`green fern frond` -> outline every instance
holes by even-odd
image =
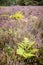
[[[24,16],[22,13],[23,12],[18,11],[20,12],[17,12],[9,17],[13,19],[19,20],[25,17]]]
[[[17,54],[25,58],[29,58],[33,56],[35,56],[35,54],[38,50],[39,49],[32,48],[35,43],[35,42],[28,40],[28,38],[24,38],[24,40],[20,43],[18,43],[18,45]]]

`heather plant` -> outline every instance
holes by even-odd
[[[0,54],[0,60],[2,60],[1,63],[2,63],[2,65],[24,65],[25,64],[25,65],[32,65],[33,64],[33,65],[43,65],[43,49],[41,48],[39,52],[37,48],[35,48],[36,46],[35,45],[36,43],[33,41],[32,40],[36,40],[36,42],[37,42],[38,39],[38,42],[39,42],[39,38],[40,38],[40,40],[42,40],[42,44],[43,44],[43,30],[41,31],[41,29],[43,29],[43,23],[41,20],[38,16],[32,15],[29,16],[30,18],[28,19],[26,18],[26,20],[25,21],[27,21],[27,22],[24,22],[24,20],[25,19],[24,16],[23,16],[24,19],[22,19],[22,16],[23,14],[21,15],[21,13],[18,14],[18,12],[17,12],[17,15],[16,14],[14,14],[14,17],[12,18],[13,15],[11,15],[11,21],[9,21],[10,19],[8,18],[8,21],[6,20],[7,19],[6,15],[2,15],[2,17],[0,16],[2,18],[2,21],[0,23],[3,23],[3,24],[0,24],[0,49],[2,50],[0,52],[1,52],[1,54]],[[20,23],[16,22],[20,20]],[[16,43],[18,43],[17,46],[16,46]],[[6,18],[2,18],[2,17],[6,17]],[[4,54],[2,54],[2,52],[4,52]],[[33,38],[33,36],[36,36]],[[37,51],[38,51],[38,54],[37,54]],[[26,37],[25,39],[24,37]],[[37,40],[35,38],[37,38]],[[40,43],[38,43],[40,45]],[[23,62],[24,64],[22,64]],[[19,14],[20,14],[20,17]],[[34,35],[31,35],[34,34]],[[3,20],[3,19],[5,19]],[[15,20],[15,19],[17,19]],[[36,33],[36,32],[38,32]],[[32,39],[30,40],[30,39]],[[22,41],[22,40],[24,40]],[[17,47],[15,48],[15,47]],[[36,57],[36,56],[38,56]],[[21,58],[23,58],[21,59]],[[5,60],[7,60],[5,61]],[[6,64],[6,63],[8,63]],[[13,19],[14,19],[14,20]],[[22,20],[21,19],[22,19]],[[40,20],[39,19],[40,19]],[[32,31],[31,30],[32,30]],[[40,30],[40,31],[39,31]],[[23,38],[24,38],[24,39]],[[29,39],[28,39],[29,38]],[[19,43],[18,43],[19,42]],[[42,45],[43,46],[43,45]],[[38,54],[39,54],[39,55]],[[4,59],[3,58],[4,58]],[[3,59],[3,60],[2,59]],[[1,64],[0,65],[1,65]]]
[[[40,64],[43,65],[43,48],[42,46],[39,50],[38,55],[38,59]]]

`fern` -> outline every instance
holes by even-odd
[[[27,38],[24,38],[24,40],[22,42],[18,43],[17,54],[25,58],[29,58],[33,56],[35,56],[35,54],[38,50],[39,49],[32,48],[35,43],[35,42],[32,41]]]
[[[16,13],[10,16],[10,18],[14,19],[19,20],[25,17],[23,16],[22,12],[16,12]]]

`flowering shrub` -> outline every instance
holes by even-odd
[[[43,44],[43,20],[41,19],[42,18],[34,15],[30,15],[30,17],[28,14],[29,18],[26,16],[25,18],[24,15],[23,16],[22,12],[17,12],[13,15],[10,16],[10,14],[11,13],[7,14],[9,13],[1,15],[0,18],[0,53],[1,51],[0,56],[0,61],[1,61],[0,65],[25,65],[23,64],[28,65],[33,65],[31,64],[36,65],[40,65],[40,63],[43,64],[43,57],[42,59],[43,55],[43,54],[41,56],[41,54],[42,52],[39,53],[39,51],[37,55],[37,53],[38,49],[37,50],[36,45],[34,49],[34,44],[36,44],[38,40],[38,43],[41,47],[40,43],[42,42]],[[20,23],[16,21],[19,21],[20,19]],[[35,41],[35,42],[32,41],[36,40]],[[39,41],[42,40],[41,42]],[[9,19],[9,15],[10,17]],[[18,42],[18,46],[17,44]],[[26,14],[27,16],[27,13]],[[42,51],[43,49],[41,50]],[[37,59],[36,57],[37,56]]]

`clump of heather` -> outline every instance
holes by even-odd
[[[38,65],[37,61],[39,62],[40,60],[38,59],[38,55],[41,55],[39,54],[37,55],[37,58],[36,57],[34,58],[33,57],[31,59],[25,59],[24,61],[23,58],[21,59],[21,57],[20,57],[16,54],[16,49],[17,49],[17,43],[22,42],[23,38],[27,37],[27,38],[29,38],[30,40],[35,41],[38,44],[36,47],[38,47],[39,48],[42,45],[43,46],[42,42],[43,43],[43,20],[42,17],[39,16],[33,15],[30,14],[30,16],[26,17],[24,16],[24,18],[22,19],[20,18],[21,20],[18,21],[18,20],[10,18],[10,15],[8,15],[6,16],[5,14],[4,16],[0,16],[0,61],[1,62],[0,65],[2,64],[2,65],[24,65],[26,61],[26,65],[32,65],[33,62],[33,65],[34,65],[34,63],[36,63],[36,65]],[[34,59],[36,60],[35,62]],[[39,47],[38,47],[39,46]],[[28,63],[29,62],[29,63]]]

